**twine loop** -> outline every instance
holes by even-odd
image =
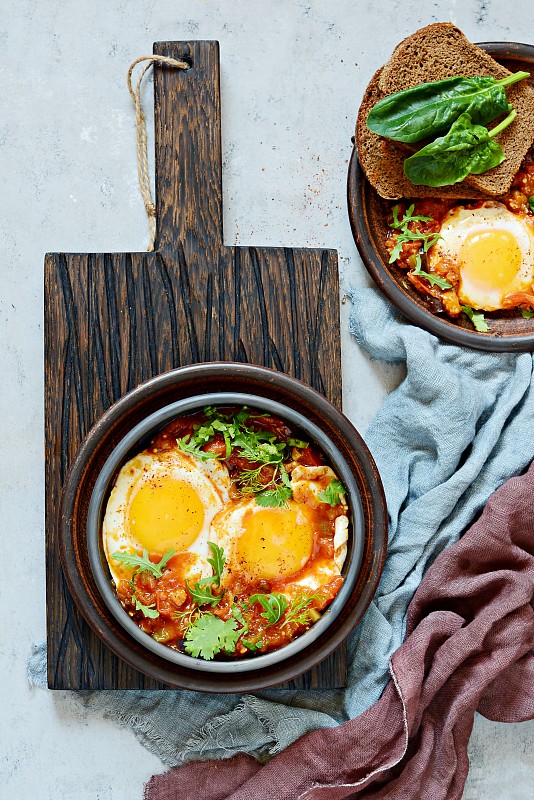
[[[168,65],[180,69],[187,70],[191,67],[187,62],[164,56],[153,55],[140,57],[133,61],[128,70],[128,87],[134,105],[136,118],[137,159],[139,184],[146,211],[148,216],[149,228],[149,244],[146,252],[152,252],[155,246],[156,224],[156,209],[152,198],[148,166],[146,118],[141,106],[141,87],[143,79],[146,73],[155,63]],[[132,76],[134,68],[142,62],[146,62],[140,71],[135,89],[132,83]]]

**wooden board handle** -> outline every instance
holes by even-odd
[[[156,210],[157,223],[156,250],[164,251],[169,248],[176,252],[178,243],[190,242],[201,259],[204,255],[212,261],[213,251],[222,248],[222,162],[220,108],[219,43],[215,41],[196,41],[192,42],[156,42],[153,48],[153,53],[187,61],[192,67],[186,71],[163,65],[154,65],[155,116]]]

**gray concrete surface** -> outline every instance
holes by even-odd
[[[346,214],[345,183],[355,114],[365,84],[399,39],[428,22],[451,19],[473,40],[533,41],[534,5],[531,0],[518,0],[513,4],[488,0],[418,0],[226,0],[0,0],[0,89],[3,107],[0,122],[2,285],[0,296],[0,356],[4,378],[0,398],[3,450],[0,464],[3,572],[1,591],[0,644],[2,687],[0,797],[21,799],[141,800],[143,781],[163,767],[130,733],[101,718],[81,713],[67,693],[28,689],[25,667],[32,643],[43,639],[45,630],[42,300],[43,254],[47,251],[143,250],[147,243],[147,228],[137,184],[133,116],[124,78],[131,59],[150,52],[154,40],[212,38],[221,42],[223,111],[225,234],[228,243],[335,247],[339,250],[343,294],[349,285],[369,283],[353,243]],[[470,746],[472,768],[465,794],[466,799],[532,800],[534,796],[534,723],[503,726],[478,719]],[[363,432],[382,399],[402,378],[399,369],[370,363],[347,333],[348,302],[342,308],[344,403],[346,413]]]

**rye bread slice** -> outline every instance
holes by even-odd
[[[386,95],[407,89],[424,82],[438,80],[459,75],[467,77],[478,76],[492,76],[498,79],[507,77],[510,72],[477,46],[471,43],[459,29],[451,23],[434,23],[419,30],[398,44],[389,60],[382,69],[379,80],[379,89]],[[534,90],[525,80],[506,89],[508,100],[517,112],[516,120],[497,138],[507,157],[502,164],[480,175],[470,175],[464,181],[487,196],[494,197],[504,194],[509,190],[514,177],[529,149],[534,137]],[[488,127],[496,125],[500,120],[495,120]]]
[[[372,132],[367,128],[366,121],[369,111],[384,95],[378,86],[382,70],[378,69],[367,88],[359,110],[356,128],[356,143],[359,160],[366,177],[380,196],[386,199],[437,197],[455,199],[483,199],[486,195],[481,195],[478,191],[464,181],[453,186],[438,189],[413,185],[405,175],[403,165],[407,153],[395,143]]]

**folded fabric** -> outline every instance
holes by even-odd
[[[389,662],[392,679],[379,701],[361,716],[335,728],[309,733],[263,767],[251,758],[241,755],[222,762],[196,762],[152,778],[146,788],[145,800],[165,800],[197,796],[210,800],[337,800],[347,798],[460,800],[468,772],[467,745],[477,708],[491,720],[520,721],[534,718],[534,522],[533,517],[534,463],[527,475],[511,479],[492,496],[481,517],[458,543],[445,551],[430,568],[409,606],[406,640]]]
[[[388,558],[375,599],[349,642],[348,688],[343,692],[290,692],[273,689],[254,697],[220,696],[181,691],[155,692],[82,692],[77,695],[87,709],[101,710],[134,730],[144,744],[170,767],[195,758],[224,758],[243,751],[262,758],[278,753],[308,731],[321,727],[332,727],[363,712],[379,698],[389,678],[388,659],[403,641],[408,605],[427,568],[442,551],[456,539],[484,505],[491,493],[509,477],[521,473],[534,458],[534,409],[532,381],[532,355],[482,353],[445,344],[432,335],[407,323],[377,291],[363,288],[352,293],[351,330],[371,358],[406,364],[407,376],[400,386],[386,398],[365,436],[383,479],[390,517]],[[44,650],[38,650],[29,667],[33,677],[43,672]]]

